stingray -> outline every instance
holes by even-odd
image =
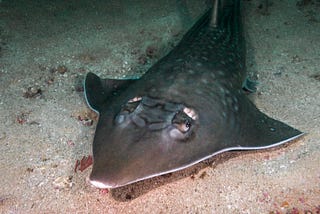
[[[246,79],[245,58],[245,44],[240,13],[240,0],[226,1],[221,4],[217,4],[205,12],[184,36],[177,46],[164,57],[156,63],[139,79],[129,80],[103,79],[91,72],[86,75],[85,82],[85,95],[88,105],[95,111],[99,113],[99,118],[93,142],[93,167],[89,179],[92,184],[99,188],[115,188],[153,177],[180,170],[223,152],[234,150],[253,150],[270,148],[288,142],[301,136],[302,132],[284,123],[269,117],[257,109],[253,103],[249,100],[243,88],[254,90],[253,85]]]

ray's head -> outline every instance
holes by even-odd
[[[93,151],[94,163],[92,172],[90,178],[91,183],[96,186],[102,188],[111,188],[120,186],[140,180],[166,173],[177,169],[187,163],[184,154],[186,151],[185,145],[189,145],[196,137],[199,126],[199,117],[197,112],[192,108],[188,107],[183,104],[170,102],[145,96],[143,97],[134,97],[130,99],[123,105],[119,111],[113,113],[109,111],[107,114],[101,113],[93,145]]]

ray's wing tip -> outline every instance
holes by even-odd
[[[307,134],[306,132],[303,132],[297,129],[291,127],[292,131],[291,130],[290,136],[289,136],[285,139],[283,140],[286,141],[288,141],[286,142],[297,139]]]
[[[296,136],[295,134],[292,138],[292,140],[298,139],[302,137],[303,137],[308,134],[308,133],[300,131],[301,130],[297,130]]]

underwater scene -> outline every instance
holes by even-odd
[[[320,213],[320,0],[315,0],[202,0],[149,0],[108,0],[104,1],[68,0],[45,1],[33,0],[0,0],[0,213],[270,213]]]

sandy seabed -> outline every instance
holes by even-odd
[[[204,4],[196,0],[180,1],[129,1],[74,1],[4,1],[0,2],[0,102],[0,213],[320,213],[320,15],[320,2],[315,0],[307,1],[281,0],[272,2],[269,8],[269,15],[265,15],[259,0],[243,1],[248,54],[247,65],[249,74],[260,82],[257,92],[252,97],[257,107],[270,116],[285,122],[307,134],[297,141],[272,149],[255,152],[235,152],[223,154],[188,169],[109,191],[101,191],[89,185],[86,181],[91,169],[75,173],[74,168],[76,160],[91,154],[91,147],[97,120],[95,115],[87,109],[82,90],[82,82],[86,73],[92,71],[104,77],[127,78],[140,76],[155,62],[172,48],[205,8]]]

